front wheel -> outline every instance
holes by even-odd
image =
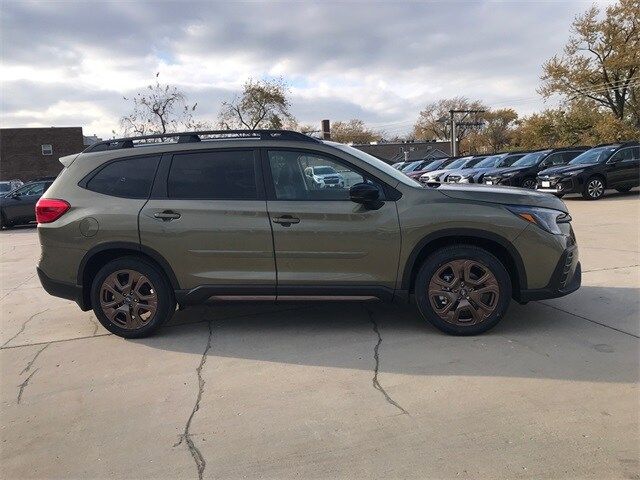
[[[592,200],[598,200],[604,195],[605,187],[603,179],[599,177],[590,177],[587,181],[583,190],[582,195],[585,199]]]
[[[521,185],[522,188],[533,189],[535,189],[536,185],[536,180],[532,178],[527,178],[525,179],[524,179]]]
[[[423,317],[443,332],[456,335],[474,335],[482,333],[494,327],[504,316],[510,301],[512,290],[509,274],[497,258],[482,248],[471,246],[460,245],[439,249],[425,260],[418,273],[415,284],[415,294],[419,311]]]
[[[176,305],[172,289],[166,278],[156,267],[144,260],[136,257],[123,257],[110,262],[101,268],[95,276],[91,288],[91,300],[94,313],[102,325],[112,333],[125,338],[138,338],[151,335],[167,320],[172,316]]]

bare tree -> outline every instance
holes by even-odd
[[[290,102],[288,98],[288,91],[286,83],[282,79],[268,80],[258,80],[250,79],[244,84],[242,93],[229,102],[223,102],[221,111],[219,115],[219,123],[222,128],[231,129],[239,128],[252,130],[259,129],[279,129],[288,124],[295,124],[295,120],[290,111]]]
[[[188,130],[207,126],[205,122],[197,122],[194,118],[194,113],[197,107],[197,103],[191,104],[187,103],[185,94],[175,86],[168,84],[161,84],[159,80],[159,71],[154,83],[147,86],[145,90],[137,93],[132,97],[124,99],[132,103],[132,112],[120,119],[120,125],[125,135],[136,134],[141,135],[171,133],[181,129]]]
[[[487,110],[482,101],[476,100],[472,101],[464,97],[455,97],[450,99],[442,99],[438,101],[429,103],[425,107],[420,113],[413,132],[414,137],[418,139],[430,140],[434,139],[441,140],[450,139],[451,134],[450,130],[449,113],[450,110]],[[457,129],[457,137],[461,143],[467,135],[480,130],[480,126],[460,125]],[[474,123],[482,121],[482,113],[468,115],[464,120],[465,123]]]

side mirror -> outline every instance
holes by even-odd
[[[381,194],[379,187],[373,184],[364,182],[362,183],[358,183],[352,186],[349,191],[350,199],[353,202],[361,204],[367,208],[372,209],[378,209],[385,203],[380,200]]]
[[[19,199],[21,195],[19,194],[21,193],[16,192],[12,194],[11,193],[11,198],[15,199]]]

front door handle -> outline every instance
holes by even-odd
[[[281,224],[282,226],[287,227],[288,227],[293,224],[297,224],[300,223],[300,219],[292,216],[290,215],[284,215],[280,217],[275,217],[271,220],[275,223]]]
[[[163,221],[170,221],[175,219],[179,219],[181,217],[180,213],[174,211],[168,210],[164,210],[166,211],[154,213],[154,218],[159,219]]]

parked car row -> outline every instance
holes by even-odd
[[[491,155],[475,155],[414,162],[409,171],[401,169],[407,175],[423,183],[470,183],[508,186],[539,190],[561,197],[568,193],[579,193],[588,199],[597,199],[602,197],[606,189],[614,189],[624,192],[640,184],[640,147],[637,141],[628,142],[600,145],[595,147],[579,146],[523,152],[507,152]]]

